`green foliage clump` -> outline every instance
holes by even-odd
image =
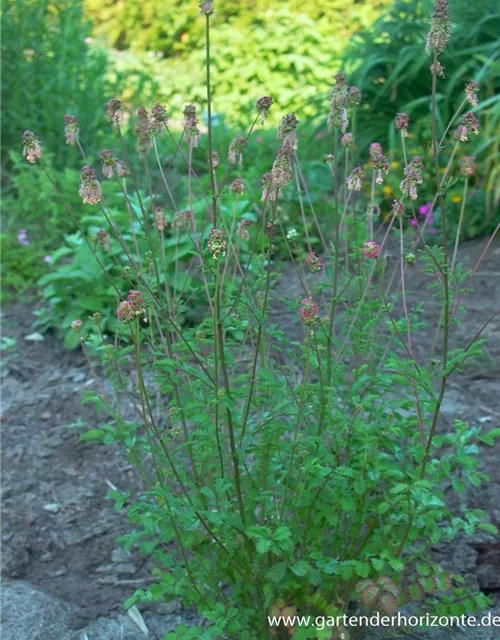
[[[202,20],[196,20],[193,15],[194,2],[176,0],[166,3],[161,0],[152,0],[146,4],[135,0],[120,4],[110,0],[86,0],[86,11],[96,24],[96,32],[105,36],[111,46],[121,49],[133,48],[140,51],[159,51],[168,58],[181,54],[188,54],[198,48],[204,48],[204,25]],[[287,4],[290,31],[285,34],[286,40],[291,41],[296,18],[300,21],[305,17],[315,21],[323,19],[327,20],[332,34],[332,40],[345,38],[346,33],[351,33],[369,20],[383,6],[388,3],[384,0],[350,2],[346,0],[317,0],[311,3],[305,3],[300,0],[290,0]],[[270,30],[270,19],[284,4],[278,0],[255,0],[250,4],[245,0],[217,0],[215,8],[218,29],[227,25],[233,33],[240,33],[249,38],[253,29],[267,25],[270,40],[284,34]]]
[[[68,157],[63,135],[64,113],[79,117],[81,127],[95,140],[105,119],[100,105],[109,89],[106,79],[107,57],[103,49],[95,49],[86,42],[91,33],[91,25],[84,15],[80,0],[47,1],[41,2],[34,0],[7,0],[3,3],[1,20],[2,32],[2,141],[4,150],[19,149],[21,136],[24,130],[34,130],[51,147],[56,167],[63,166]]]

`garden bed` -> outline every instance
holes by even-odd
[[[127,556],[116,542],[116,537],[129,529],[125,515],[114,511],[106,495],[112,485],[123,491],[140,491],[141,484],[133,468],[127,464],[117,447],[80,443],[79,430],[68,428],[82,418],[89,427],[95,426],[96,417],[92,406],[81,407],[81,393],[94,387],[95,382],[80,351],[67,352],[52,335],[46,335],[42,341],[33,340],[31,306],[15,303],[3,310],[4,335],[17,341],[4,365],[2,423],[3,573],[6,604],[13,591],[24,592],[16,581],[24,581],[69,604],[66,639],[84,637],[81,630],[100,617],[113,617],[123,613],[122,602],[137,588],[143,588],[150,579],[148,560],[133,553]],[[451,425],[454,418],[494,428],[500,426],[500,320],[497,316],[486,330],[487,348],[482,361],[470,361],[464,371],[451,378],[443,409],[442,422]],[[500,605],[500,543],[492,535],[482,533],[463,542],[434,549],[437,557],[448,567],[465,575]],[[468,313],[458,330],[462,343],[467,343],[497,309],[500,298],[500,247],[496,241],[482,263],[474,280],[474,291],[467,295],[465,302]],[[480,456],[480,471],[490,474],[490,482],[459,496],[468,506],[484,509],[494,524],[500,525],[500,482],[499,443],[494,448],[484,447]],[[188,623],[195,618],[176,605],[142,609],[147,624],[161,636],[181,622]],[[416,269],[408,274],[409,302],[424,300],[433,325],[438,307],[423,289],[426,276]],[[465,267],[474,266],[485,242],[472,242],[461,247],[459,257]],[[284,310],[271,319],[282,326],[294,337],[303,331],[302,325]],[[300,284],[293,284],[293,268],[286,265],[284,277],[276,292],[300,296]],[[434,335],[423,332],[414,334],[417,353],[430,351]],[[5,639],[34,640],[37,635],[19,637],[9,625],[11,607],[5,607],[4,624]],[[123,636],[94,627],[97,631],[86,631],[89,639],[113,640]],[[440,638],[457,637],[444,631]],[[477,638],[499,636],[468,635]]]

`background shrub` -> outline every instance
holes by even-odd
[[[91,48],[87,40],[91,33],[91,24],[84,16],[81,2],[77,0],[54,1],[50,0],[5,0],[2,9],[2,113],[3,117],[2,138],[4,152],[13,149],[19,152],[21,134],[27,129],[35,131],[53,151],[55,167],[64,166],[67,155],[63,131],[64,113],[78,116],[82,129],[91,140],[99,140],[99,130],[105,120],[102,107],[103,97],[111,90],[106,80],[107,56],[104,50]],[[8,163],[8,153],[2,157]]]
[[[242,2],[218,2],[212,42],[214,106],[216,112],[224,113],[229,122],[247,121],[249,107],[257,97],[266,93],[273,96],[276,104],[283,110],[297,110],[303,115],[314,115],[318,110],[310,106],[318,91],[326,94],[344,47],[353,31],[370,25],[386,2],[367,3],[338,0],[334,3],[318,2],[305,7],[303,3],[259,2],[250,4]],[[118,51],[114,53],[116,66],[128,80],[126,92],[133,94],[137,80],[137,74],[150,77],[152,81],[144,83],[143,99],[166,103],[169,110],[182,108],[186,100],[205,105],[203,21],[193,19],[191,2],[177,2],[179,12],[172,10],[172,5],[159,2],[148,3],[145,13],[142,3],[128,2],[123,6],[111,3],[102,8],[102,4],[90,0],[87,4],[90,14]],[[279,120],[279,113],[277,109],[273,117]]]

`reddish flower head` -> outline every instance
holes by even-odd
[[[302,306],[300,310],[301,317],[305,325],[311,326],[315,323],[318,317],[318,307],[317,303],[313,300],[311,296],[302,300]]]
[[[409,121],[409,117],[408,113],[398,113],[395,118],[394,123],[396,130],[402,132],[403,137],[407,137],[408,133]]]
[[[305,263],[308,270],[312,273],[317,273],[323,269],[323,261],[317,256],[316,256],[315,252],[310,252],[305,259]]]
[[[364,243],[363,252],[366,257],[371,259],[375,259],[379,257],[380,253],[380,246],[373,241],[369,241]]]

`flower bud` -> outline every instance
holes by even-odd
[[[340,142],[343,147],[347,149],[352,149],[354,142],[354,138],[352,133],[345,133],[341,138]],[[333,160],[333,156],[331,156],[332,158]]]
[[[82,320],[78,319],[76,320],[75,320],[71,323],[71,327],[74,332],[78,334],[80,333],[82,326]]]

